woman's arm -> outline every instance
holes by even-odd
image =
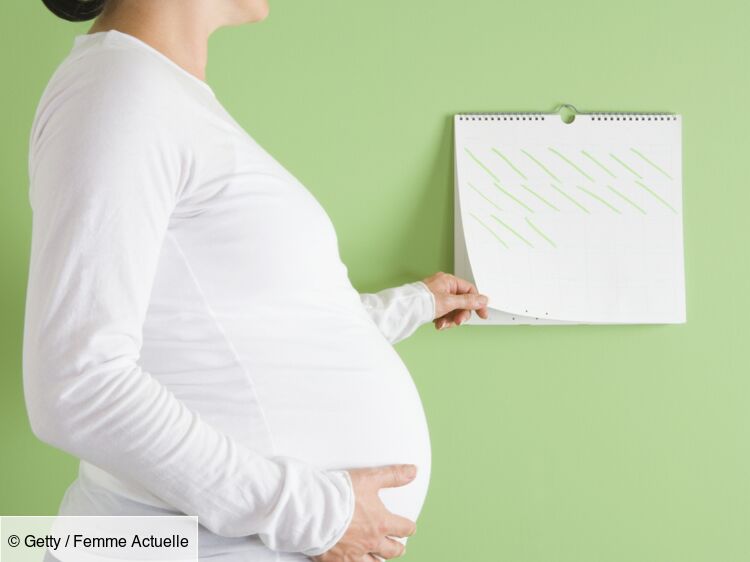
[[[427,322],[434,321],[437,329],[443,329],[459,325],[468,319],[473,309],[483,319],[488,318],[487,297],[479,294],[476,288],[472,283],[444,272],[439,272],[423,280],[384,290],[373,294],[363,293],[359,295],[365,308],[381,331],[391,343],[396,343],[411,335],[418,327]]]
[[[396,343],[413,334],[415,330],[423,324],[433,320],[435,312],[435,297],[424,282],[417,281],[396,287],[385,289],[376,293],[361,293],[360,298],[364,307],[380,330],[390,343]]]
[[[93,108],[77,101],[52,111],[46,107],[32,134],[30,161],[30,199],[33,212],[32,243],[24,327],[23,366],[25,395],[31,427],[38,438],[120,477],[139,484],[181,512],[199,516],[200,523],[219,535],[234,536],[258,534],[269,548],[313,555],[326,551],[341,538],[355,509],[350,476],[346,471],[320,471],[298,460],[284,457],[266,458],[211,426],[139,365],[143,325],[161,247],[171,214],[183,188],[187,157],[165,126],[160,109],[138,104],[136,112],[122,106],[130,93],[107,93],[106,102]]]

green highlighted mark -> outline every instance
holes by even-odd
[[[618,214],[622,213],[616,208],[604,199],[596,194],[580,186],[575,186],[579,189],[608,207],[613,211]]]
[[[558,182],[560,181],[546,166],[527,151],[522,149],[521,152],[522,152],[542,169],[553,179]]]
[[[478,189],[473,185],[470,183],[467,184],[482,197],[491,204],[498,209],[498,210],[503,211],[503,209],[485,195]]]
[[[525,219],[529,226],[534,230],[542,237],[552,246],[556,248],[557,247],[553,240],[550,238],[540,229],[526,216]]]
[[[493,218],[508,230],[525,243],[530,247],[534,247],[531,243],[514,229],[493,214],[492,217]]]
[[[637,178],[642,179],[644,179],[637,172],[630,167],[624,162],[616,156],[614,154],[610,153],[611,158],[612,158],[619,163],[626,169],[636,176]]]
[[[642,159],[664,175],[671,180],[673,179],[667,172],[639,151],[634,148],[629,149]]]
[[[589,210],[581,204],[575,199],[567,193],[553,184],[550,184],[553,189],[554,189],[583,211],[588,214],[590,214]]]
[[[504,160],[516,173],[524,179],[528,178],[503,154],[500,151],[493,147],[492,150],[494,152]]]
[[[614,178],[618,177],[613,173],[605,166],[585,150],[581,150],[581,153],[597,165],[609,175],[613,178]]]
[[[633,201],[622,193],[611,186],[607,185],[608,189],[625,201],[635,208],[643,214],[647,214],[645,210],[643,209]]]
[[[529,212],[534,213],[534,210],[527,205],[522,201],[509,192],[503,188],[495,181],[495,186],[507,196],[513,200],[521,206],[528,210]]]
[[[594,183],[594,179],[583,170],[577,165],[561,153],[552,147],[548,147],[549,151],[555,154],[585,177]]]
[[[536,192],[527,186],[522,184],[522,188],[524,189],[544,203],[548,206],[554,210],[559,212],[559,208],[558,208],[553,204]]]
[[[637,180],[634,182],[644,189],[660,202],[670,209],[677,215],[677,211],[665,200],[654,191],[643,183]]]
[[[496,234],[491,228],[475,215],[474,214],[470,212],[469,214],[476,220],[496,238],[506,249],[509,248],[505,241]]]
[[[499,180],[495,174],[482,162],[471,152],[468,148],[464,147],[469,156],[481,167],[494,179],[499,182]]]

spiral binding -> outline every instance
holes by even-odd
[[[571,109],[575,115],[582,115],[589,116],[592,121],[675,121],[679,118],[676,113],[658,112],[582,112],[569,104],[559,104],[554,111],[549,113],[539,112],[479,112],[456,114],[458,119],[464,121],[480,121],[484,120],[495,121],[545,121],[548,117],[558,116],[561,109],[566,108]]]
[[[591,120],[596,121],[676,121],[678,117],[676,114],[668,113],[659,113],[655,112],[651,113],[641,112],[642,113],[612,112],[592,112],[584,114],[591,117]]]
[[[526,112],[502,113],[496,112],[494,113],[475,113],[457,114],[458,119],[467,121],[472,120],[485,120],[498,121],[502,120],[519,121],[535,121],[542,120],[555,114],[548,114],[536,112]]]

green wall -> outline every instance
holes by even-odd
[[[624,5],[590,0],[530,2],[408,0],[364,3],[350,0],[272,2],[271,17],[261,24],[222,29],[211,40],[208,80],[223,103],[249,133],[309,187],[332,216],[354,285],[367,292],[452,269],[452,114],[460,111],[549,110],[562,101],[590,110],[663,110],[683,113],[685,227],[688,321],[684,326],[522,327],[464,327],[439,333],[429,324],[397,347],[417,382],[429,418],[434,456],[431,489],[406,559],[535,562],[726,562],[750,560],[750,361],[747,355],[750,314],[749,181],[750,8],[747,2],[723,0],[707,3],[634,0]],[[2,185],[0,383],[0,514],[52,514],[75,471],[74,459],[36,442],[28,427],[22,402],[20,352],[30,222],[26,167],[28,132],[38,98],[52,71],[71,47],[72,37],[90,26],[57,21],[38,0],[7,3],[0,36],[2,64]]]

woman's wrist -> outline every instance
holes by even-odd
[[[409,284],[416,288],[420,293],[419,305],[420,307],[420,316],[425,324],[434,320],[436,316],[436,299],[435,295],[426,283],[422,279]]]
[[[307,550],[301,553],[310,556],[317,556],[329,550],[339,542],[349,528],[354,514],[355,506],[355,498],[353,484],[349,472],[345,470],[330,470],[324,472],[342,493],[342,505],[346,507],[340,510],[341,520],[336,526],[334,531],[329,539],[323,544],[318,547]]]

